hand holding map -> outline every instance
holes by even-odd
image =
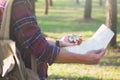
[[[103,24],[101,26],[92,37],[85,41],[81,44],[76,46],[65,47],[64,49],[68,51],[73,52],[79,54],[83,54],[91,50],[95,50],[104,48],[105,50],[106,48],[114,35],[113,31],[108,28],[108,27]]]

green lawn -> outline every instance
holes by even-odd
[[[47,35],[47,38],[54,39],[58,39],[65,35],[72,34],[72,33],[82,35],[84,40],[85,40],[92,36],[99,27],[101,24],[105,23],[106,12],[105,3],[104,5],[100,7],[98,3],[99,0],[93,0],[92,19],[93,20],[85,20],[83,19],[84,9],[84,1],[86,0],[79,0],[81,1],[80,4],[76,4],[75,1],[76,0],[53,0],[53,7],[50,7],[48,15],[44,15],[45,1],[46,0],[38,0],[36,4],[36,13],[37,19],[43,33]],[[49,67],[49,72],[48,70],[49,75],[48,79],[55,80],[59,79],[62,80],[116,80],[120,79],[120,48],[115,48],[117,49],[107,49],[105,57],[102,59],[98,65],[93,65],[75,64],[53,64],[53,65]],[[117,33],[118,31],[117,37],[117,41],[119,47],[120,45],[120,10],[119,12],[120,5],[120,1],[118,1],[119,5],[118,6],[118,24]]]

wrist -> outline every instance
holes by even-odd
[[[58,40],[57,39],[55,45],[59,47],[60,47],[60,41]]]

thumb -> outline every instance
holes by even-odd
[[[100,49],[96,51],[96,52],[100,58],[104,56],[105,52],[105,49]]]
[[[72,43],[67,42],[67,43],[64,44],[67,46],[74,46],[76,44]]]
[[[61,45],[62,43],[62,47],[74,46],[74,44],[73,43],[65,42],[62,41]]]

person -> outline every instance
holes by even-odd
[[[37,20],[34,13],[28,0],[15,0],[12,7],[11,23],[10,32],[10,38],[16,42],[16,45],[19,50],[21,54],[21,56],[24,62],[26,67],[31,68],[31,64],[30,55],[32,54],[35,58],[37,65],[37,72],[39,76],[40,80],[45,80],[43,79],[47,78],[47,73],[48,65],[52,65],[54,63],[71,63],[88,64],[97,64],[104,55],[105,54],[105,50],[103,49],[96,50],[92,50],[88,52],[85,54],[77,54],[70,52],[68,52],[62,49],[61,47],[76,45],[76,43],[79,44],[81,43],[81,38],[80,38],[74,42],[70,43],[68,39],[69,37],[70,36],[66,36],[61,39],[63,40],[58,41],[53,41],[48,40],[42,35],[41,30],[38,24],[37,25]],[[1,26],[2,17],[4,12],[4,8],[7,0],[0,0],[0,24]],[[56,42],[57,42],[57,46],[56,43]],[[30,0],[32,1],[34,0]],[[58,44],[59,42],[59,46]]]

